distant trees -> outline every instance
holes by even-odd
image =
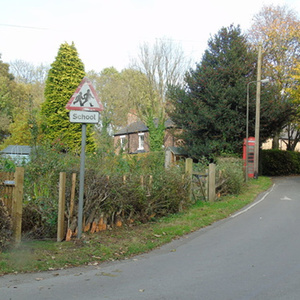
[[[248,33],[248,39],[255,47],[261,43],[263,50],[263,72],[264,76],[272,78],[273,84],[277,86],[277,91],[274,97],[278,101],[294,103],[294,102],[287,90],[292,89],[296,83],[291,77],[300,59],[300,21],[296,13],[286,6],[277,6],[272,5],[268,6],[264,6],[259,13],[254,16],[252,25]],[[287,147],[289,150],[293,150],[300,138],[300,132],[295,124],[300,122],[293,117],[287,119],[284,125],[287,130],[290,137],[288,140]],[[274,141],[277,142],[273,146],[278,149],[278,139],[274,134]],[[277,137],[280,132],[283,128],[278,128]]]
[[[147,79],[146,86],[148,89],[147,101],[141,102],[138,107],[138,112],[140,119],[142,119],[149,129],[149,133],[150,149],[153,151],[161,150],[161,145],[163,145],[164,133],[164,123],[166,119],[166,107],[169,102],[167,98],[167,90],[170,85],[180,85],[183,81],[184,75],[190,66],[190,61],[185,57],[181,46],[175,43],[170,39],[165,38],[157,40],[153,45],[146,43],[141,45],[138,57],[132,63],[131,67],[139,71],[145,75]]]
[[[14,84],[14,79],[13,75],[9,71],[9,65],[5,63],[1,60],[1,53],[0,56],[0,143],[9,135],[9,125],[12,120],[12,114],[14,105],[13,96],[13,91],[15,83]]]
[[[167,94],[168,85],[182,83],[184,75],[189,66],[189,62],[184,55],[181,47],[169,39],[160,39],[153,45],[146,43],[140,46],[138,57],[133,60],[130,67],[119,72],[113,67],[104,69],[98,74],[94,72],[89,72],[88,76],[93,82],[100,97],[105,109],[101,114],[101,132],[104,133],[110,128],[113,132],[127,123],[127,118],[129,113],[133,114],[145,123],[149,129],[150,150],[154,151],[162,149],[165,130],[164,125],[166,118],[166,107],[168,103]]]
[[[111,142],[111,134],[127,123],[129,113],[134,114],[146,124],[149,129],[151,150],[160,150],[164,136],[164,121],[170,116],[177,125],[184,130],[182,137],[191,156],[197,156],[226,152],[239,154],[245,133],[246,97],[246,85],[251,81],[256,81],[257,47],[261,43],[263,48],[262,78],[268,77],[273,80],[262,89],[261,102],[260,142],[270,137],[274,137],[284,128],[288,128],[289,139],[286,146],[292,151],[300,139],[299,120],[299,102],[300,21],[295,12],[284,6],[264,6],[260,12],[254,16],[253,23],[247,35],[243,35],[239,27],[224,27],[208,41],[208,48],[195,68],[188,70],[191,62],[185,57],[181,47],[170,39],[165,38],[157,40],[154,44],[145,43],[140,46],[138,55],[132,62],[130,67],[119,72],[113,67],[107,68],[98,73],[94,71],[89,72],[88,76],[92,81],[105,108],[101,115],[101,120],[98,138],[100,148],[104,140]],[[0,142],[26,144],[39,141],[42,137],[54,144],[60,139],[63,148],[76,150],[80,146],[81,134],[81,124],[70,123],[65,106],[85,74],[84,67],[73,44],[69,46],[66,42],[60,46],[57,56],[50,69],[43,65],[37,67],[20,60],[13,61],[10,66],[0,61]],[[250,108],[249,135],[254,135],[255,100],[255,84],[250,86]],[[94,146],[92,127],[88,126],[87,145],[91,150]]]
[[[29,145],[37,143],[41,136],[39,128],[40,118],[40,107],[44,100],[44,90],[47,73],[49,68],[43,65],[35,66],[29,63],[19,60],[17,60],[9,64],[9,69],[11,72],[14,79],[13,82],[13,90],[12,110],[6,138],[4,142],[4,146],[11,144]]]
[[[68,115],[68,111],[64,108],[85,75],[84,66],[78,55],[77,50],[73,42],[70,46],[67,42],[60,46],[55,60],[51,65],[46,82],[45,91],[45,101],[42,105],[41,113],[43,118],[42,131],[43,129],[44,139],[48,140],[50,143],[60,145],[61,150],[68,150],[79,151],[81,143],[81,124],[75,123],[70,123]],[[86,141],[88,149],[94,149],[94,143],[90,126],[87,127],[87,137]]]
[[[114,131],[123,126],[127,123],[128,113],[135,113],[143,106],[147,103],[148,94],[147,81],[146,76],[140,72],[132,69],[125,69],[119,73],[115,68],[112,67],[103,69],[99,74],[90,71],[87,75],[92,81],[101,99],[102,104],[104,105],[105,109],[101,114],[101,122],[102,130],[110,130]]]
[[[185,79],[186,86],[182,88],[177,86],[170,89],[170,95],[174,109],[170,112],[172,120],[183,130],[182,137],[185,142],[186,150],[191,156],[199,158],[203,155],[213,155],[223,153],[241,153],[243,140],[245,136],[246,118],[246,87],[248,82],[256,80],[256,72],[257,54],[251,50],[248,42],[239,27],[231,26],[227,28],[223,27],[218,33],[208,41],[208,48],[205,52],[202,60],[197,66],[195,70],[191,69]],[[289,107],[282,103],[274,101],[273,87],[269,85],[267,89],[262,89],[261,104],[261,141],[267,138],[275,131],[282,126],[289,112]],[[249,129],[251,136],[254,132],[254,103],[251,101]],[[254,90],[250,90],[252,97]]]
[[[146,79],[143,73],[130,69],[125,69],[119,73],[115,68],[112,67],[103,69],[99,74],[93,71],[88,72],[87,76],[92,82],[105,109],[101,113],[101,121],[98,127],[98,143],[101,148],[111,148],[112,144],[112,133],[116,131],[127,124],[129,113],[135,114],[142,101],[147,97],[146,84]]]
[[[36,66],[31,63],[21,60],[15,60],[15,61],[9,63],[11,73],[13,74],[16,81],[19,82],[26,83],[24,84],[30,83],[34,83],[38,82],[41,83],[45,82],[50,66],[42,64]]]

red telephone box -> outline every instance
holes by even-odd
[[[245,168],[247,165],[248,169],[248,176],[249,178],[253,178],[254,176],[254,161],[255,143],[255,138],[253,137],[249,137],[248,140],[248,155],[247,159],[248,165],[246,162],[246,154],[247,152],[246,145],[247,147],[246,138],[244,139],[243,148],[243,156],[244,164]]]

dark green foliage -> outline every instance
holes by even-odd
[[[12,241],[12,223],[7,210],[2,200],[0,200],[0,252],[6,249],[11,245]]]
[[[171,113],[171,117],[178,127],[183,129],[182,137],[186,144],[186,150],[190,156],[197,158],[216,155],[223,153],[236,153],[241,154],[243,140],[246,135],[246,92],[247,82],[256,81],[256,74],[257,54],[251,50],[239,27],[230,26],[229,28],[222,28],[219,33],[209,40],[207,49],[202,60],[197,66],[195,70],[190,70],[185,79],[186,85],[185,89],[178,87],[171,88],[169,92],[175,109]],[[262,141],[269,137],[283,126],[288,116],[289,110],[286,104],[281,104],[274,99],[273,86],[262,87],[261,102],[261,129],[260,136]],[[256,84],[251,84],[250,89],[250,105],[249,136],[254,135],[255,115],[255,92]]]
[[[262,175],[270,176],[274,176],[291,175],[300,174],[300,153],[292,151],[272,150],[262,150],[260,158],[261,162],[261,171]]]
[[[84,66],[73,43],[70,45],[64,42],[60,47],[55,61],[51,65],[46,82],[45,91],[45,102],[43,103],[41,112],[43,117],[43,132],[46,140],[56,143],[61,142],[63,151],[71,150],[79,152],[81,143],[81,124],[75,123],[70,123],[69,118],[69,114],[65,107],[85,75]],[[94,142],[91,135],[91,126],[88,126],[87,131],[87,147],[90,151],[94,149]]]

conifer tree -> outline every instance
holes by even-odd
[[[257,54],[252,51],[239,27],[222,28],[208,43],[208,47],[201,62],[197,66],[195,70],[190,70],[185,79],[186,85],[185,90],[178,87],[170,90],[170,95],[175,109],[171,114],[172,119],[183,131],[182,137],[185,143],[187,152],[194,157],[200,157],[204,155],[219,154],[223,152],[241,154],[246,125],[246,92],[247,82],[256,81],[256,74]],[[284,123],[289,111],[287,104],[276,102],[272,90],[272,83],[262,88],[261,101],[260,143],[267,138]],[[254,136],[255,114],[255,83],[250,88],[250,109],[249,136]]]
[[[68,150],[79,151],[81,143],[81,124],[75,123],[70,123],[69,118],[69,113],[65,107],[83,78],[85,75],[84,67],[73,42],[70,46],[68,43],[63,43],[60,47],[55,60],[51,65],[46,82],[45,91],[45,102],[43,103],[41,112],[44,119],[43,129],[44,137],[46,140],[59,147],[64,151]],[[87,149],[91,150],[94,146],[93,138],[92,137],[92,126],[87,126],[87,135],[86,139]]]

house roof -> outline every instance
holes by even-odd
[[[176,126],[175,125],[175,124],[169,117],[165,122],[165,127],[168,128]]]
[[[131,133],[142,132],[146,132],[148,131],[148,127],[141,121],[137,121],[135,122],[130,124],[125,127],[121,128],[116,134],[115,132],[115,136],[118,135],[123,135]]]
[[[145,132],[149,131],[148,127],[141,121],[136,121],[122,128],[114,134],[115,136],[128,134],[133,133],[141,132]],[[165,128],[169,128],[174,126],[174,122],[170,119],[167,119],[165,122]],[[154,118],[154,122],[157,127],[158,120]]]
[[[182,156],[186,156],[187,154],[185,150],[183,148],[179,147],[170,146],[166,149],[169,150],[175,155]]]
[[[31,148],[30,146],[18,145],[10,145],[8,146],[0,152],[2,154],[22,155],[29,155],[31,152]]]

